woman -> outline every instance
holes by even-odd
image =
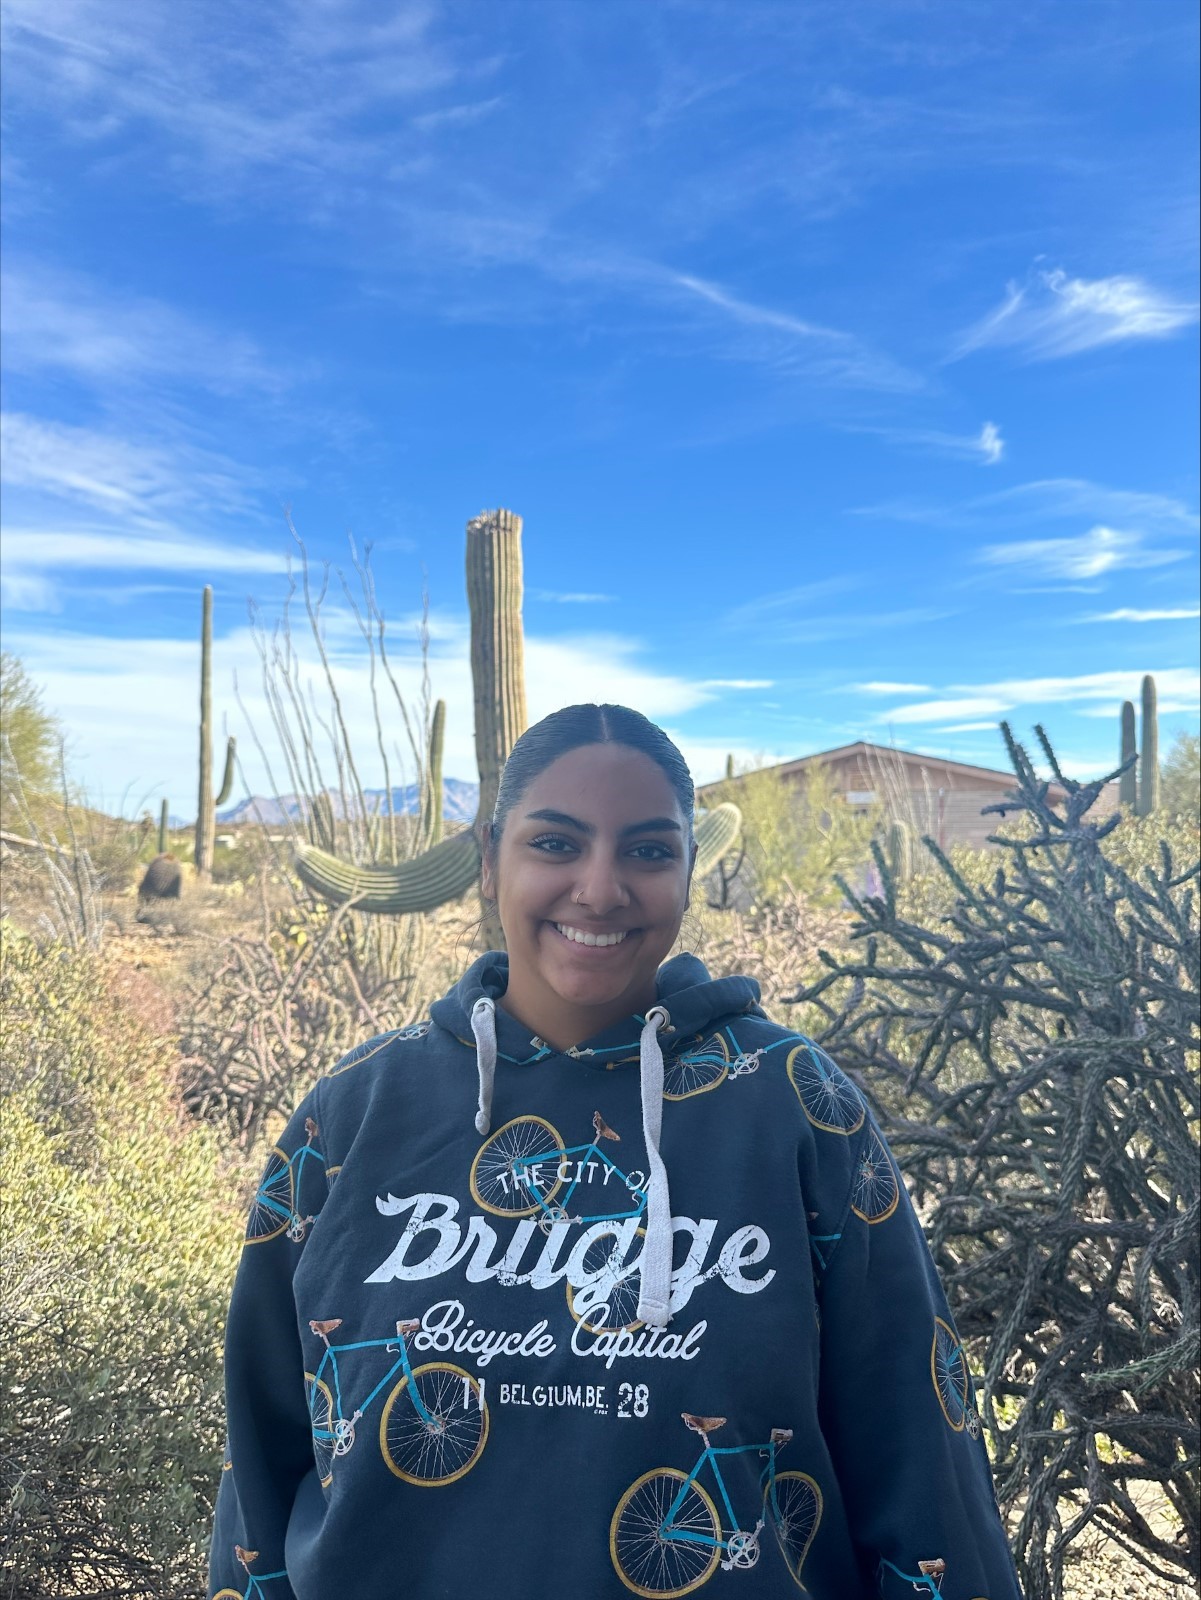
[[[229,1456],[216,1507],[211,1591],[298,1600],[690,1594],[713,1578],[745,1600],[804,1591],[818,1600],[941,1594],[945,1600],[1013,1600],[1017,1593],[961,1349],[917,1222],[887,1150],[857,1090],[813,1043],[764,1017],[752,978],[711,979],[693,955],[665,960],[680,930],[694,861],[692,780],[675,745],[645,718],[623,707],[580,705],[554,713],[517,741],[484,842],[483,893],[496,901],[509,952],[482,955],[423,1023],[368,1041],[337,1063],[297,1109],[258,1191],[232,1302],[226,1344]]]

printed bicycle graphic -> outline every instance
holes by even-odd
[[[760,1554],[760,1535],[769,1519],[790,1577],[802,1588],[802,1568],[822,1516],[822,1496],[818,1484],[804,1472],[777,1472],[776,1455],[792,1439],[792,1429],[772,1429],[768,1444],[719,1448],[708,1437],[724,1425],[726,1419],[682,1413],[684,1423],[703,1440],[703,1452],[689,1474],[674,1468],[660,1468],[644,1474],[624,1493],[612,1517],[609,1550],[619,1578],[634,1594],[666,1600],[692,1592],[707,1582],[720,1564],[724,1571],[746,1570],[756,1565]],[[761,1474],[755,1528],[740,1528],[721,1469],[722,1458],[753,1453],[768,1460]],[[722,1511],[699,1479],[706,1466],[712,1471]]]
[[[699,1044],[665,1061],[663,1095],[668,1100],[683,1100],[715,1088],[725,1081],[734,1081],[757,1071],[764,1051],[760,1049],[748,1052],[739,1049],[729,1029],[713,1034]]]
[[[899,1182],[888,1151],[873,1130],[869,1135],[867,1144],[857,1164],[850,1208],[863,1220],[874,1225],[886,1220],[895,1212],[899,1198]]]
[[[250,1565],[258,1558],[259,1552],[247,1550],[235,1543],[234,1549],[236,1558],[247,1572],[248,1582],[245,1591],[240,1591],[228,1587],[218,1590],[213,1600],[261,1600],[266,1600],[266,1592],[262,1586],[276,1579],[287,1579],[286,1569],[257,1576],[250,1572]]]
[[[483,1143],[471,1167],[470,1190],[480,1207],[494,1214],[511,1217],[539,1216],[539,1225],[547,1234],[557,1222],[618,1222],[644,1215],[647,1195],[600,1147],[599,1140],[620,1142],[620,1137],[596,1111],[593,1116],[594,1138],[590,1143],[567,1147],[554,1127],[539,1116],[519,1116],[500,1128]],[[613,1208],[592,1215],[572,1214],[569,1209],[582,1183],[591,1186],[598,1172],[600,1185],[611,1197],[623,1197]]]
[[[878,1576],[882,1588],[886,1569],[899,1579],[909,1584],[914,1591],[935,1596],[940,1596],[942,1579],[946,1571],[946,1563],[941,1557],[917,1561],[917,1574],[904,1571],[889,1560],[881,1558]]]
[[[931,1377],[944,1417],[955,1432],[967,1431],[974,1440],[980,1433],[980,1420],[973,1403],[973,1386],[963,1346],[953,1328],[940,1318],[936,1318],[931,1353]]]
[[[860,1130],[865,1119],[865,1104],[856,1087],[825,1053],[810,1041],[804,1041],[788,1054],[786,1070],[809,1121],[819,1129],[849,1137]]]
[[[245,1243],[263,1243],[286,1232],[289,1239],[298,1244],[304,1239],[307,1229],[315,1221],[315,1214],[304,1214],[301,1207],[302,1195],[311,1187],[313,1180],[304,1181],[306,1171],[315,1163],[318,1171],[323,1173],[324,1159],[313,1143],[319,1131],[317,1123],[311,1118],[305,1118],[306,1142],[289,1158],[278,1146],[273,1148],[253,1200],[247,1222]]]
[[[490,1419],[481,1383],[463,1369],[442,1361],[411,1367],[406,1340],[421,1327],[419,1320],[398,1320],[395,1339],[374,1339],[333,1346],[329,1336],[342,1325],[342,1319],[310,1320],[309,1327],[326,1347],[315,1372],[304,1373],[316,1464],[323,1487],[331,1483],[335,1458],[347,1455],[355,1442],[357,1425],[374,1401],[401,1374],[383,1404],[379,1427],[380,1448],[387,1466],[398,1478],[418,1486],[442,1486],[460,1479],[477,1463],[487,1441]],[[340,1362],[351,1352],[378,1350],[397,1356],[365,1398],[346,1415]]]

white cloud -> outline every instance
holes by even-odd
[[[982,720],[951,724],[933,731],[940,733],[955,733],[989,731],[995,731],[997,727],[997,721]]]
[[[189,814],[195,769],[195,722],[178,712],[195,701],[199,669],[197,645],[191,639],[129,638],[41,629],[6,633],[5,646],[17,653],[65,727],[74,771],[96,800],[116,805],[128,789],[134,803],[166,793],[176,813]],[[551,639],[528,634],[525,643],[528,710],[531,722],[562,706],[583,701],[630,703],[661,724],[752,685],[718,680],[697,681],[655,670],[644,662],[641,645],[625,636],[593,634]],[[257,793],[270,783],[251,734],[256,732],[269,749],[278,785],[288,787],[283,763],[276,755],[253,630],[245,625],[224,630],[218,615],[214,646],[214,706],[216,726],[236,735],[247,783]],[[474,780],[476,773],[468,628],[461,616],[433,614],[429,666],[432,696],[448,701],[444,769],[449,776]],[[383,779],[369,697],[363,690],[364,657],[354,617],[344,605],[323,610],[331,665],[364,783],[376,787]],[[411,708],[420,706],[423,667],[413,617],[390,619],[389,654],[402,692]],[[328,691],[305,632],[294,632],[303,693],[312,689],[320,708],[328,704]],[[723,746],[713,773],[701,762],[697,775],[720,776],[727,747]],[[407,750],[389,750],[394,782]],[[383,691],[389,724],[397,723],[391,691]],[[234,694],[235,676],[247,713],[243,716]],[[390,725],[389,737],[404,742],[403,732]],[[333,779],[334,763],[323,753],[328,778]]]
[[[990,421],[984,423],[977,435],[959,435],[937,430],[895,427],[881,427],[857,425],[849,431],[876,435],[902,446],[908,446],[946,456],[976,461],[984,465],[995,465],[1003,459],[1005,444],[997,425]]]
[[[922,684],[890,681],[872,681],[853,684],[848,687],[854,691],[866,693],[886,695],[929,692],[930,686]]]
[[[107,393],[145,383],[196,384],[222,396],[281,391],[286,377],[251,340],[195,320],[165,303],[112,291],[93,281],[40,264],[8,267],[0,284],[5,310],[5,361],[12,371],[62,371]]]
[[[1110,612],[1084,616],[1073,620],[1083,623],[1125,622],[1140,623],[1174,620],[1186,620],[1201,617],[1201,608],[1157,609],[1120,608]]]
[[[616,600],[617,596],[605,593],[583,592],[560,592],[538,588],[526,590],[528,598],[535,601],[566,604],[585,604],[608,603]]]
[[[1019,569],[1028,574],[1069,579],[1087,579],[1124,568],[1144,568],[1158,566],[1185,559],[1185,550],[1144,549],[1144,536],[1140,533],[1096,525],[1086,534],[1074,537],[1021,541],[984,547],[977,559],[989,565]]]
[[[1198,303],[1172,300],[1137,277],[1120,275],[1093,280],[1071,277],[1060,269],[1035,271],[1025,285],[1010,284],[1000,305],[961,338],[952,360],[986,346],[1013,346],[1022,349],[1033,359],[1056,359],[1114,343],[1167,338],[1198,321]]]
[[[991,530],[1009,525],[1026,530],[1033,524],[1078,524],[1084,520],[1110,525],[1133,525],[1149,533],[1176,534],[1183,532],[1195,533],[1201,525],[1198,513],[1176,497],[1142,491],[1120,490],[1083,479],[1059,478],[1038,480],[943,505],[913,501],[884,502],[851,508],[852,515],[955,528],[987,527]]]
[[[918,724],[942,722],[949,718],[975,719],[1002,716],[1022,706],[1087,706],[1089,702],[1106,701],[1117,707],[1123,699],[1139,699],[1143,671],[1111,671],[1070,677],[1048,677],[1004,680],[994,683],[949,685],[952,698],[941,698],[899,706],[875,715],[874,722],[885,724]],[[1154,671],[1162,709],[1166,702],[1178,709],[1194,709],[1201,700],[1201,674],[1190,668],[1171,668]]]

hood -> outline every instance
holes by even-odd
[[[702,961],[686,952],[666,961],[658,970],[656,981],[657,1002],[669,1016],[659,1030],[660,1042],[669,1055],[724,1018],[743,1012],[761,1016],[759,983],[743,975],[712,979]],[[472,1013],[477,1002],[484,998],[494,1005],[497,1058],[515,1064],[529,1064],[557,1052],[502,1009],[508,981],[508,953],[492,951],[481,955],[450,990],[430,1007],[433,1021],[463,1043],[474,1047]],[[639,1038],[647,1018],[633,1012],[630,1017],[580,1042],[566,1053],[600,1069],[639,1062]]]

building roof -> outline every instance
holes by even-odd
[[[937,769],[975,784],[984,784],[1008,793],[1016,787],[1017,781],[1013,772],[987,768],[888,746],[883,746],[860,740],[844,746],[799,758],[765,769],[786,776],[803,773],[807,768],[818,765],[829,765],[858,757],[869,767],[874,762],[898,763],[915,770]],[[1059,784],[1050,785],[1050,796],[1054,799],[1064,798],[1065,792]],[[701,786],[698,795],[718,786],[714,783]]]

